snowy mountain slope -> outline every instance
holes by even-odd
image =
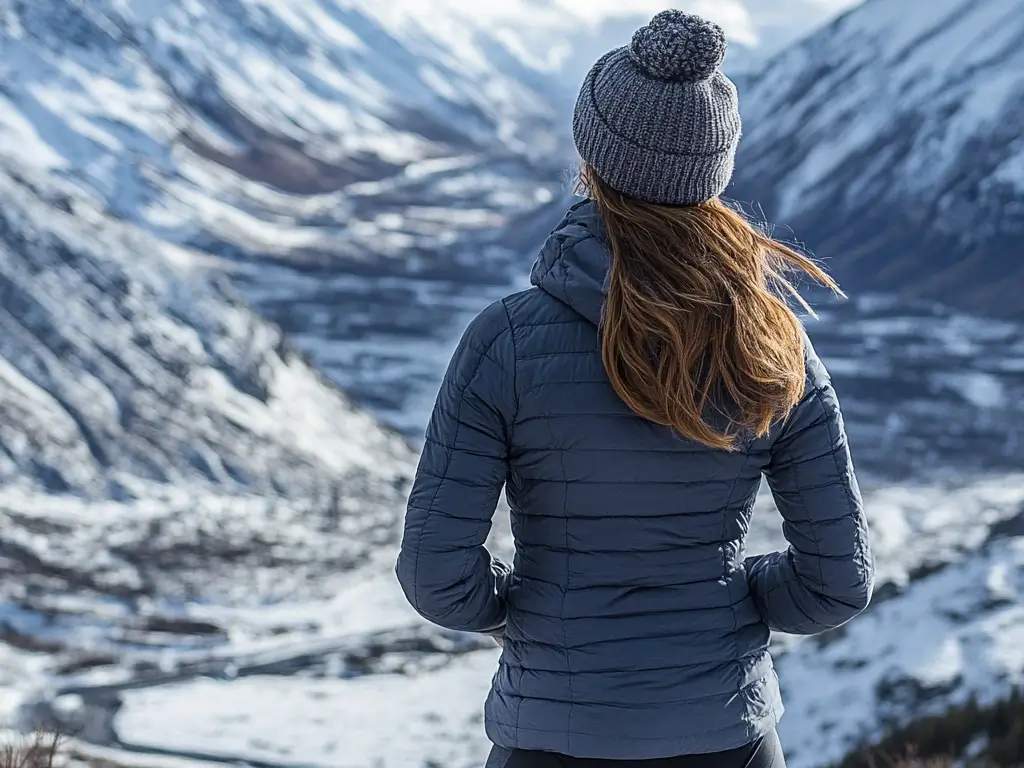
[[[465,285],[471,295],[481,285],[501,284],[519,241],[502,226],[553,197],[568,144],[549,119],[560,90],[509,53],[485,31],[453,18],[430,26],[388,14],[388,5],[327,0],[298,4],[260,0],[231,0],[225,3],[55,0],[44,5],[11,0],[0,7],[0,158],[13,167],[40,169],[79,185],[106,213],[138,224],[163,240],[217,256],[222,267],[256,307],[294,335],[340,336],[366,345],[358,360],[364,370],[392,358],[386,329],[394,325],[416,328],[421,340],[448,340],[451,312],[431,299],[436,283]],[[344,385],[354,384],[351,359],[321,361],[328,375]],[[370,385],[354,392],[362,400],[380,397]],[[401,407],[404,395],[397,388],[387,405]]]
[[[791,0],[767,2],[760,0],[633,0],[624,3],[613,0],[513,0],[486,6],[472,0],[396,0],[382,14],[373,3],[360,0],[363,7],[400,34],[410,25],[421,25],[443,39],[456,39],[472,39],[477,33],[466,35],[465,30],[485,30],[519,62],[550,77],[550,87],[562,92],[551,114],[558,122],[559,133],[568,138],[574,96],[589,67],[608,50],[628,43],[634,31],[667,6],[699,14],[720,23],[729,37],[730,50],[725,67],[733,74],[757,69],[768,57],[862,0]],[[474,59],[480,50],[470,49]]]
[[[4,417],[0,438],[0,479],[5,485],[27,483],[44,490],[102,497],[142,492],[146,483],[180,484],[305,497],[319,484],[366,477],[389,484],[411,453],[404,443],[327,385],[276,331],[234,298],[231,292],[204,280],[202,256],[158,241],[127,224],[104,219],[89,201],[70,188],[0,173],[0,286],[3,296],[0,378]]]
[[[209,277],[203,255],[161,242],[130,224],[103,216],[94,203],[69,184],[0,171],[0,408],[0,511],[4,532],[0,547],[0,638],[14,646],[54,654],[50,665],[79,664],[83,655],[107,658],[118,645],[183,647],[224,637],[220,623],[190,621],[188,605],[204,603],[225,607],[327,594],[376,552],[395,546],[404,490],[415,456],[408,444],[330,386],[280,334]]]
[[[486,5],[470,0],[392,0],[385,10],[366,0],[356,0],[355,4],[401,35],[411,25],[418,25],[440,38],[448,39],[458,55],[467,50],[471,59],[489,51],[472,48],[473,37],[483,31],[501,43],[508,53],[528,67],[552,76],[573,93],[592,63],[612,47],[627,44],[633,31],[668,6],[702,15],[724,26],[734,50],[730,66],[743,62],[748,65],[762,59],[861,0],[675,0],[626,0],[512,0]],[[454,42],[461,31],[463,42]]]
[[[903,597],[880,604],[875,610],[834,637],[827,636],[811,648],[786,655],[778,666],[788,710],[781,733],[787,744],[787,762],[799,768],[811,768],[841,760],[846,753],[861,743],[877,741],[889,726],[940,713],[953,704],[964,704],[971,696],[988,705],[1004,697],[1024,680],[1024,539],[1017,537],[996,542],[980,555],[916,582]],[[830,680],[827,687],[820,685],[822,679]]]
[[[392,186],[451,168],[422,166],[405,175],[406,165],[457,154],[461,164],[473,165],[473,153],[500,147],[504,157],[552,152],[555,147],[535,124],[550,106],[538,77],[499,54],[494,65],[477,50],[450,50],[415,26],[400,39],[360,7],[323,0],[298,6],[254,0],[233,0],[210,7],[186,0],[160,3],[60,0],[45,8],[18,0],[6,14],[4,64],[5,128],[12,139],[8,152],[25,158],[25,146],[36,151],[26,159],[76,177],[116,212],[167,229],[190,224],[173,217],[177,194],[161,205],[161,192],[185,192],[208,179],[193,177],[204,171],[227,177],[226,184],[229,199],[219,201],[242,209],[291,205],[302,206],[302,201],[277,198],[259,189],[231,189],[229,170],[280,192],[314,198],[292,214],[322,217],[345,200],[323,196],[358,183],[392,180]],[[317,227],[310,227],[303,238],[294,233],[292,240],[317,242]],[[183,187],[165,191],[161,185],[177,180]],[[183,237],[203,228],[196,221]]]
[[[9,173],[0,166],[0,422],[0,518],[4,535],[0,539],[0,718],[7,722],[31,686],[88,669],[155,668],[173,657],[257,638],[309,633],[309,621],[245,620],[246,609],[328,598],[360,581],[363,572],[396,548],[405,490],[415,456],[406,442],[329,385],[275,329],[209,276],[209,256],[160,241],[128,222],[111,219],[73,185],[39,174]]]
[[[1024,139],[1019,128],[1024,121],[1024,8],[1019,0],[869,0],[811,38],[778,56],[742,86],[746,133],[737,166],[738,174],[730,195],[761,203],[769,219],[786,226],[825,259],[849,289],[889,291],[941,300],[988,314],[1020,317],[1024,311],[1018,295],[1024,283],[1024,261],[1019,239],[1024,231]]]

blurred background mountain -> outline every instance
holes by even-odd
[[[668,1],[520,0],[488,5],[464,0],[0,0],[0,629],[0,716],[18,728],[41,723],[75,734],[75,754],[94,765],[477,766],[486,752],[479,706],[496,662],[493,648],[425,626],[406,607],[391,575],[405,490],[437,383],[464,322],[492,299],[525,284],[536,249],[571,199],[569,118],[577,85],[591,62]],[[740,87],[746,134],[730,196],[777,224],[776,236],[805,243],[840,279],[854,299],[823,303],[810,331],[839,385],[872,519],[882,581],[875,605],[862,620],[821,639],[775,643],[789,711],[781,727],[792,767],[813,768],[871,758],[871,746],[929,745],[1006,764],[1024,657],[1024,0],[697,0],[674,4],[722,22],[733,42],[725,65]],[[781,542],[777,514],[765,498],[750,546],[762,551]],[[493,546],[510,547],[506,521],[498,514]]]

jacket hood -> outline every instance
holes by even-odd
[[[531,283],[567,305],[595,325],[599,325],[606,292],[609,267],[609,255],[605,241],[604,228],[593,201],[588,199],[573,205],[545,243],[531,273]]]

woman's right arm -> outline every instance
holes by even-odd
[[[764,472],[784,522],[783,529],[790,546],[786,551],[747,558],[746,566],[751,592],[764,619],[772,630],[794,634],[815,634],[840,626],[862,612],[870,601],[874,582],[873,565],[863,504],[850,455],[839,403],[827,372],[808,343],[808,382],[805,396],[789,418],[771,448],[770,460]]]

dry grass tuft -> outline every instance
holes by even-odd
[[[56,768],[57,757],[61,743],[61,736],[39,732],[21,741],[14,743],[6,743],[0,746],[0,768]]]

